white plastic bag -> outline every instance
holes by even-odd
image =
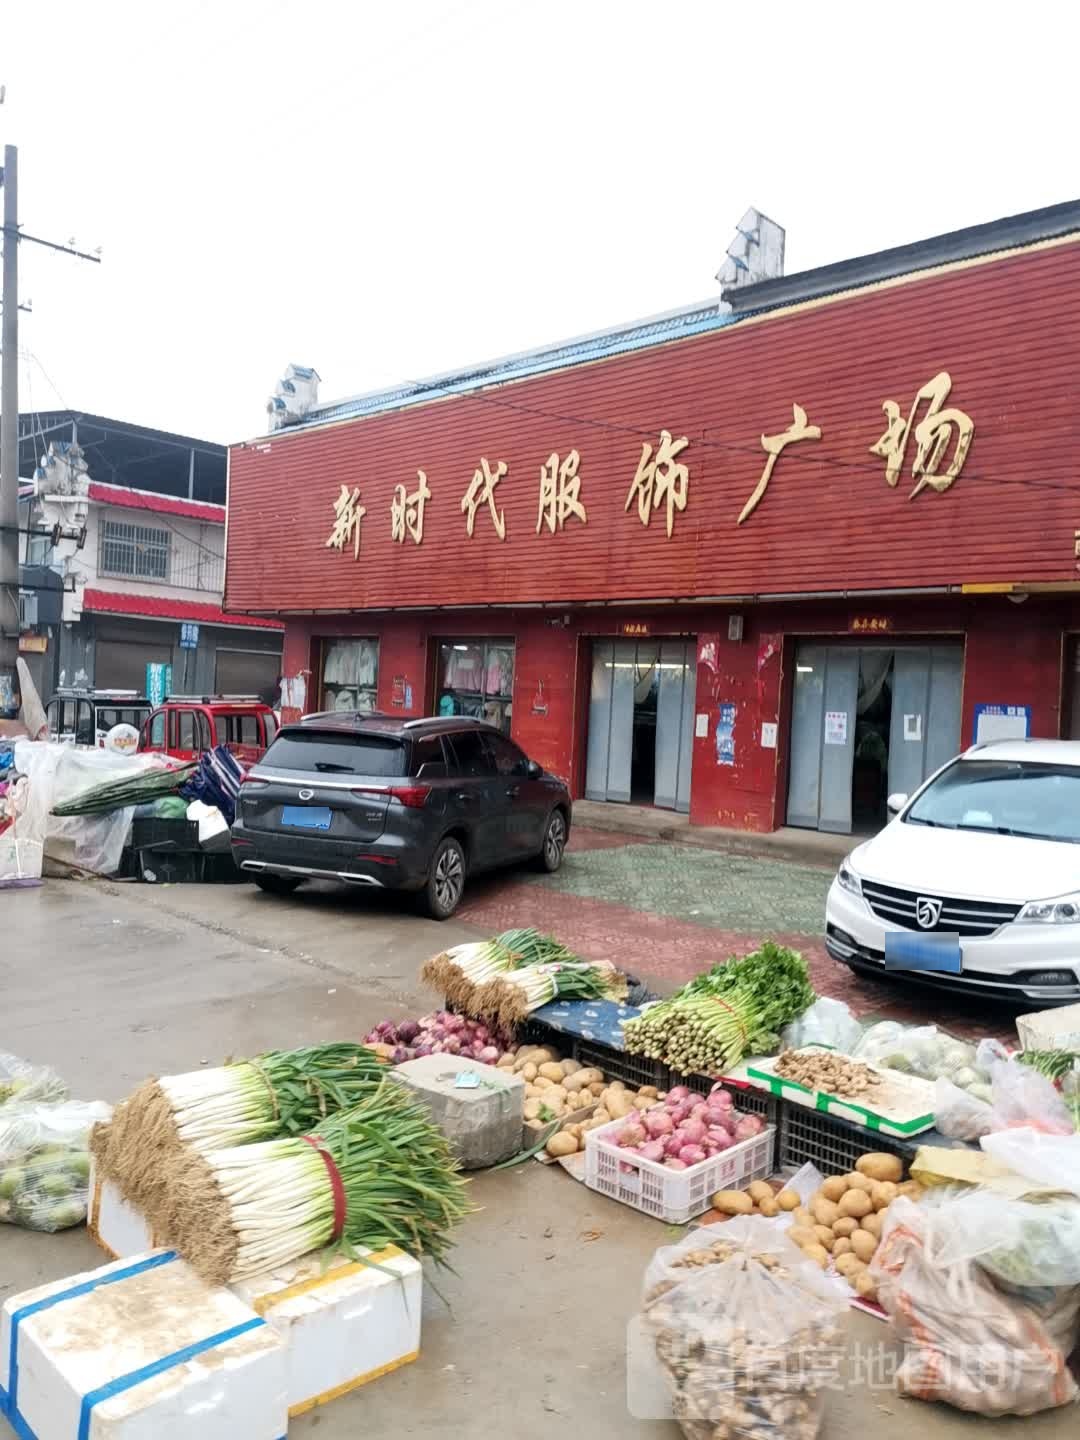
[[[1080,1134],[1061,1135],[1044,1133],[1029,1127],[1019,1127],[985,1135],[979,1142],[985,1152],[1016,1173],[1040,1186],[1069,1193],[1080,1197]]]
[[[972,1142],[990,1132],[992,1112],[990,1104],[954,1084],[944,1076],[936,1080],[934,1113],[936,1129],[945,1137]]]
[[[989,1127],[992,1133],[1019,1127],[1028,1127],[1047,1134],[1068,1136],[1075,1133],[1072,1116],[1060,1093],[1046,1076],[1016,1060],[1011,1059],[994,1063],[991,1074],[993,1100]]]
[[[647,1270],[642,1308],[644,1321],[666,1376],[674,1413],[689,1440],[814,1440],[822,1423],[825,1388],[837,1377],[845,1303],[814,1264],[806,1260],[784,1235],[762,1217],[740,1217],[722,1226],[696,1230],[676,1245],[659,1249]]]
[[[103,1102],[70,1101],[53,1105],[8,1106],[0,1111],[0,1220],[35,1230],[53,1232],[80,1224],[87,1218],[89,1163],[89,1135],[92,1127],[111,1118],[111,1107]]]
[[[782,1048],[796,1049],[809,1045],[821,1045],[848,1054],[859,1039],[861,1026],[845,1003],[822,996],[814,1002],[800,1017],[781,1031]]]
[[[1008,1218],[997,1217],[993,1234],[965,1231],[950,1207],[960,1202],[949,1196],[937,1205],[916,1204],[901,1196],[889,1207],[881,1241],[870,1268],[880,1300],[905,1351],[896,1378],[899,1394],[939,1401],[982,1415],[1031,1414],[1069,1402],[1077,1396],[1077,1386],[1069,1370],[1065,1348],[1075,1327],[1080,1291],[1067,1291],[1065,1304],[1054,1306],[1052,1329],[1038,1309],[1002,1291],[969,1253],[1000,1241],[1008,1229]]]

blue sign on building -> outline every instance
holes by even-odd
[[[198,647],[199,625],[195,622],[182,622],[180,628],[180,648],[194,649]]]
[[[162,704],[172,688],[172,664],[154,663],[146,663],[146,695],[152,706],[157,706]]]

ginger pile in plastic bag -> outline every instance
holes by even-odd
[[[822,1424],[825,1388],[837,1378],[841,1349],[840,1317],[845,1305],[814,1265],[764,1219],[746,1216],[716,1228],[697,1230],[675,1246],[660,1249],[647,1270],[642,1308],[644,1321],[667,1380],[674,1414],[688,1440],[814,1440]]]
[[[101,1102],[69,1101],[67,1087],[51,1069],[32,1066],[10,1055],[0,1054],[0,1221],[51,1233],[83,1223],[87,1215],[90,1164],[88,1136],[93,1125],[108,1119],[112,1108]]]
[[[1028,1415],[1073,1401],[1079,1391],[1066,1361],[1077,1341],[1080,1289],[1073,1281],[1080,1273],[1073,1243],[1077,1218],[1069,1204],[1040,1207],[983,1191],[925,1199],[917,1205],[901,1197],[891,1205],[882,1240],[871,1266],[880,1299],[905,1350],[896,1376],[900,1394],[946,1403],[984,1416]]]

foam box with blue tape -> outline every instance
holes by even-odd
[[[281,1440],[287,1429],[287,1352],[272,1326],[228,1289],[207,1285],[173,1251],[156,1251],[36,1288],[5,1300],[0,1315],[0,1407],[21,1440],[158,1440],[164,1436],[196,1435],[201,1440]]]

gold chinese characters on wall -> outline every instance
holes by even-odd
[[[896,400],[886,398],[881,405],[887,421],[885,432],[867,449],[884,460],[887,485],[896,488],[909,461],[913,486],[907,499],[915,499],[926,487],[940,494],[950,489],[963,470],[974,436],[974,422],[963,410],[945,404],[953,387],[950,374],[942,370],[917,390],[906,418]],[[661,428],[656,445],[645,439],[625,500],[624,514],[635,508],[640,525],[648,528],[657,512],[663,511],[665,537],[673,538],[677,516],[688,508],[691,468],[683,457],[691,445],[690,438]],[[554,450],[540,466],[535,534],[561,535],[570,520],[588,524],[581,454],[575,447],[564,454]],[[507,539],[507,518],[497,489],[510,472],[508,461],[481,458],[459,502],[465,537],[471,541],[484,511],[499,542]],[[767,458],[759,478],[734,523],[740,527],[752,518],[766,498],[780,456],[789,446],[823,439],[822,427],[811,422],[803,406],[792,403],[792,421],[784,431],[759,436]],[[395,485],[391,502],[391,541],[423,544],[426,508],[434,499],[426,471],[417,469],[417,484],[411,491],[403,481]],[[342,484],[333,505],[334,519],[325,546],[344,553],[348,546],[359,560],[365,506],[361,502],[361,487]]]

